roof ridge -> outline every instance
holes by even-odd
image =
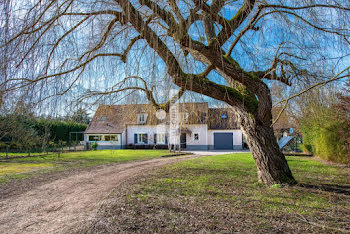
[[[153,105],[150,103],[137,103],[135,104],[115,104],[111,105],[101,104],[100,103],[98,107],[104,106],[108,107],[117,106],[125,106],[140,105]],[[207,102],[181,102],[178,104],[210,104]]]

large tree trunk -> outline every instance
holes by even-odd
[[[252,115],[246,114],[243,119],[242,117],[239,122],[244,135],[246,137],[248,145],[255,161],[257,168],[259,181],[267,185],[280,184],[295,184],[297,183],[292,174],[289,167],[284,155],[280,150],[273,132],[273,129],[268,122],[264,124],[256,120]]]

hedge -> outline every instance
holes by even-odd
[[[70,132],[84,132],[87,126],[88,125],[71,121],[65,121],[46,119],[39,119],[31,116],[19,115],[10,115],[6,116],[0,116],[0,134],[1,136],[0,141],[0,145],[7,145],[14,149],[19,148],[32,148],[43,147],[51,142],[52,143],[56,143],[69,142],[69,136]],[[83,134],[79,134],[77,140],[79,141],[83,140]],[[72,141],[75,141],[75,135],[72,135]]]
[[[305,117],[301,122],[300,129],[302,133],[303,137],[303,151],[310,152],[319,157],[330,161],[342,163],[350,163],[349,153],[345,150],[343,141],[341,133],[344,128],[344,124],[337,117],[333,110],[329,108],[321,109],[318,115]]]
[[[69,138],[69,133],[72,132],[83,132],[87,128],[87,124],[78,123],[71,121],[48,120],[38,120],[34,126],[39,135],[44,135],[47,129],[48,131],[49,129],[50,139],[51,140],[57,142],[61,140],[62,141],[66,141],[67,143],[70,139]],[[83,138],[82,134],[79,134],[77,140],[81,141],[84,139]],[[75,136],[72,136],[72,140],[75,140]]]

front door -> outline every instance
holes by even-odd
[[[180,139],[180,143],[181,149],[186,149],[186,133],[181,133]]]

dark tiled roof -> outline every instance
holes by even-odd
[[[168,115],[165,120],[159,120],[156,116],[156,109],[150,104],[132,104],[128,105],[101,105],[97,110],[92,121],[84,133],[90,134],[97,133],[101,134],[108,133],[122,133],[126,126],[127,125],[138,124],[137,120],[138,114],[143,113],[147,114],[147,122],[143,125],[156,125],[169,120]],[[187,124],[205,124],[207,120],[206,121],[208,110],[208,103],[180,103],[179,111],[188,113],[188,120]],[[101,121],[102,117],[106,117],[104,121]]]
[[[128,107],[123,105],[113,105],[109,106],[105,105],[100,105],[95,114],[93,119],[86,130],[85,133],[97,133],[101,134],[106,133],[122,133],[124,129],[125,125],[125,123],[128,119],[127,120],[128,115],[125,113],[128,113]],[[104,116],[105,120],[103,122],[102,119]]]
[[[179,111],[183,113],[188,113],[188,119],[187,124],[205,124],[207,123],[208,103],[202,102],[204,103],[180,103],[180,106]]]
[[[209,108],[208,115],[208,128],[211,129],[239,129],[239,128],[234,120],[234,117],[231,109],[229,108]]]

